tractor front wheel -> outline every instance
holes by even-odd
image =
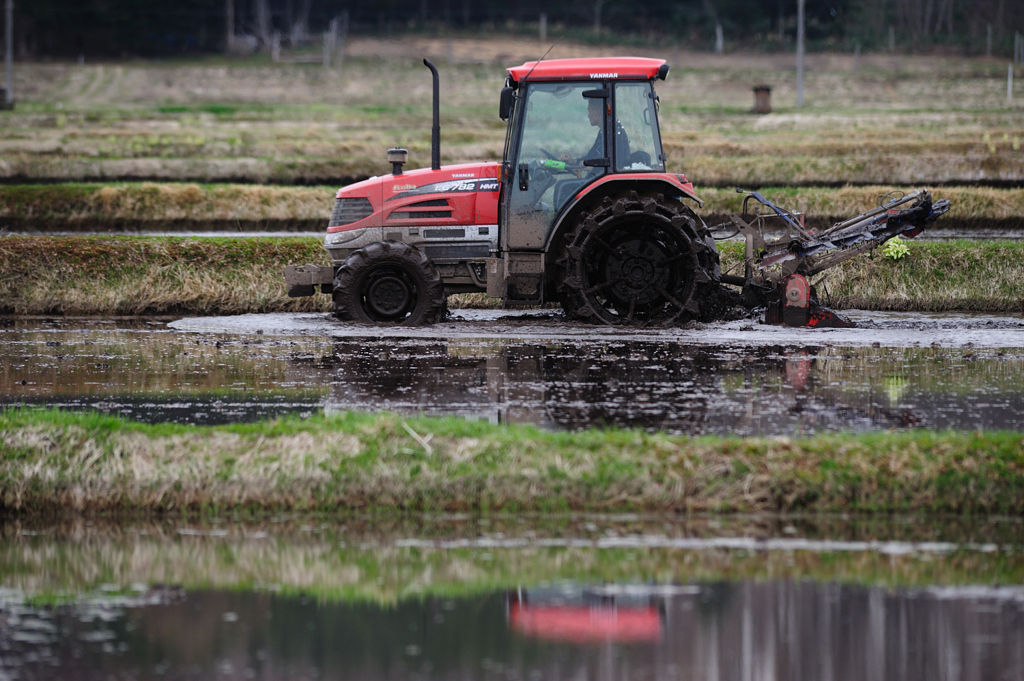
[[[702,298],[705,290],[717,289],[718,252],[698,230],[699,219],[685,205],[658,195],[640,195],[630,192],[615,198],[608,197],[591,212],[581,214],[576,225],[568,234],[560,261],[563,268],[558,288],[562,304],[568,316],[585,321],[607,324],[662,324],[681,323],[701,316]]]
[[[436,267],[422,251],[402,242],[385,241],[373,243],[352,253],[339,268],[335,277],[333,289],[334,315],[341,320],[381,324],[421,325],[434,323],[443,319],[446,312],[446,301],[442,279]]]

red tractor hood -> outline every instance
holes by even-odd
[[[372,178],[340,189],[336,198],[367,198],[374,211],[369,217],[346,225],[328,228],[328,232],[342,231],[387,225],[421,224],[432,225],[496,225],[500,164],[492,162],[445,166],[438,170],[424,169],[411,170],[400,175],[391,174]]]

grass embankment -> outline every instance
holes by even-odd
[[[283,187],[262,185],[141,183],[106,184],[67,183],[50,185],[16,185],[0,187],[0,228],[40,231],[175,231],[324,231],[333,206],[337,187]]]
[[[283,277],[284,265],[294,263],[327,263],[321,241],[314,239],[226,239],[117,237],[8,237],[0,238],[0,312],[22,314],[124,314],[165,313],[214,314],[279,311],[309,311],[327,309],[327,296],[288,299]]]
[[[328,296],[288,299],[282,271],[285,264],[328,263],[319,239],[98,237],[0,236],[0,312],[18,314],[66,314],[91,315],[168,313],[183,314],[228,314],[279,311],[329,311],[330,303]],[[1024,308],[1024,242],[909,242],[910,253],[902,260],[893,262],[876,253],[858,257],[826,274],[821,297],[836,307],[881,310],[1022,312]],[[743,248],[737,243],[722,243],[723,269],[738,271]],[[451,298],[450,307],[493,306],[498,302],[476,294]]]
[[[1024,435],[1017,433],[940,433],[918,432],[820,436],[804,440],[675,437],[631,431],[546,432],[523,426],[504,427],[456,419],[405,419],[389,414],[280,419],[252,424],[211,427],[144,425],[107,416],[53,411],[10,411],[0,414],[0,504],[11,513],[55,513],[72,510],[142,513],[189,509],[340,510],[344,509],[534,511],[585,510],[879,512],[1024,513]]]
[[[147,183],[78,183],[0,186],[0,227],[22,230],[89,231],[111,232],[124,231],[208,230],[229,231],[324,231],[334,203],[335,186],[291,187],[257,185]],[[939,228],[969,231],[981,229],[1024,229],[1024,189],[998,189],[971,187],[932,187],[933,197],[951,199],[952,208],[935,226]],[[760,192],[786,208],[804,213],[809,227],[821,228],[876,207],[878,198],[888,192],[915,188],[877,185],[864,187],[824,188],[767,187]],[[706,202],[700,213],[710,225],[725,221],[728,212],[740,213],[744,195],[731,190],[701,186],[697,176],[697,194]]]

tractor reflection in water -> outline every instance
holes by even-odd
[[[712,346],[692,346],[676,343],[612,342],[596,347],[588,344],[484,341],[436,342],[380,340],[337,341],[330,368],[334,371],[326,411],[389,411],[482,418],[495,423],[527,423],[560,430],[579,430],[591,427],[633,428],[687,435],[712,434],[771,435],[857,429],[903,427],[922,423],[924,418],[898,404],[880,404],[873,392],[827,380],[830,364],[838,360],[825,349],[798,349],[767,346],[752,351]]]
[[[664,634],[665,603],[663,599],[648,594],[641,588],[638,593],[630,594],[623,587],[563,588],[542,588],[510,591],[506,596],[508,622],[512,631],[524,636],[561,643],[584,644],[600,642],[633,643],[654,643],[660,641]]]

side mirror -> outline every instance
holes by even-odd
[[[514,88],[507,86],[500,91],[499,116],[501,120],[506,121],[508,120],[512,112],[514,101]]]

